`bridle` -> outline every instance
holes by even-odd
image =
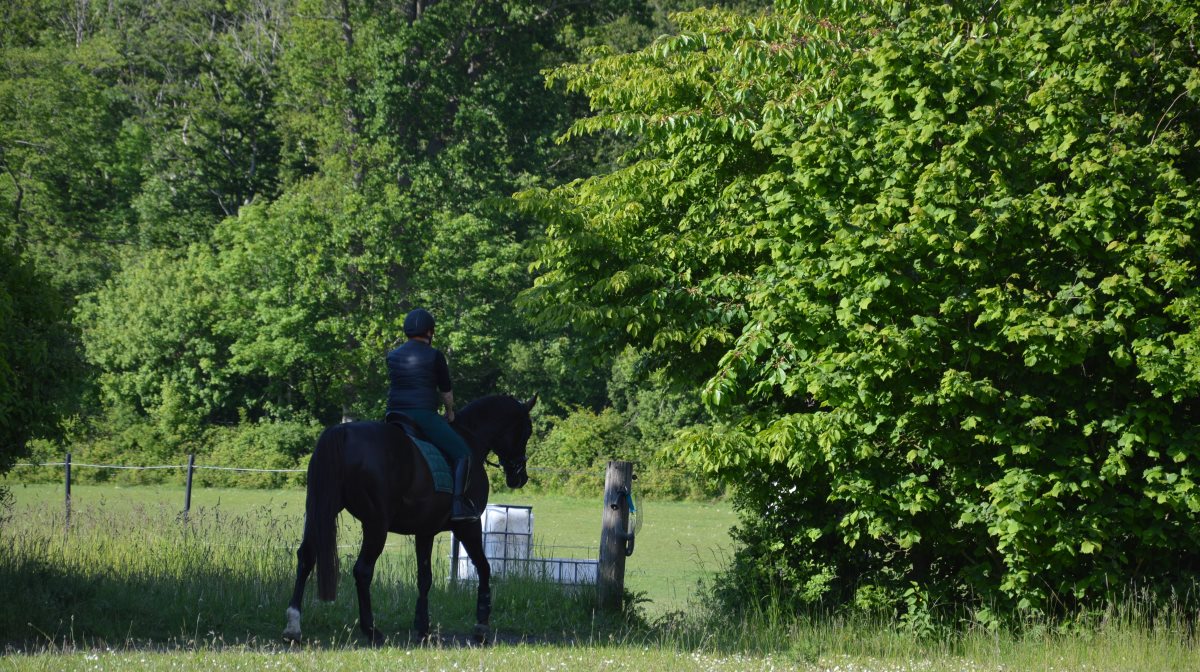
[[[525,469],[529,457],[523,455],[518,458],[509,459],[498,457],[498,462],[494,462],[486,457],[485,462],[491,466],[504,469],[506,473],[511,470],[520,469]]]

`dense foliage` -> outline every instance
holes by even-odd
[[[1195,5],[1173,2],[825,2],[795,0],[753,17],[710,9],[679,18],[683,31],[642,51],[560,68],[553,77],[590,98],[595,114],[575,124],[567,138],[614,131],[635,139],[624,167],[555,189],[526,191],[523,202],[549,224],[536,286],[525,298],[547,321],[657,352],[677,379],[704,385],[704,399],[722,421],[684,433],[681,444],[694,463],[739,484],[740,530],[736,591],[768,585],[803,600],[899,608],[918,620],[939,604],[963,604],[1048,610],[1138,587],[1168,590],[1200,574],[1200,275],[1196,266],[1200,197],[1200,49]]]
[[[208,465],[300,467],[319,428],[346,417],[379,417],[386,388],[382,355],[396,342],[405,311],[422,305],[439,316],[438,345],[448,354],[461,403],[489,393],[541,394],[539,429],[543,437],[574,413],[573,428],[599,417],[619,417],[618,431],[591,451],[652,463],[665,431],[648,444],[632,433],[633,411],[613,411],[608,391],[614,356],[592,357],[571,329],[542,329],[515,308],[513,298],[532,283],[529,269],[541,224],[512,208],[512,192],[557,184],[615,160],[613,138],[562,146],[553,139],[587,110],[583,97],[545,86],[543,70],[579,59],[591,47],[635,49],[669,27],[667,10],[696,7],[698,0],[593,0],[565,3],[518,0],[369,2],[360,0],[119,0],[101,3],[16,0],[0,7],[0,236],[5,244],[0,403],[0,473],[32,446],[38,460],[58,461],[67,449],[80,461],[133,464],[178,463],[191,451]],[[83,471],[82,478],[174,478],[170,471],[139,474]],[[604,464],[554,461],[567,472],[594,470]],[[243,483],[271,485],[269,477],[229,476]],[[694,406],[694,400],[674,393],[662,399]]]
[[[30,450],[52,459],[68,447],[86,460],[147,463],[195,452],[210,463],[279,467],[300,465],[319,427],[349,417],[378,417],[386,387],[382,361],[408,308],[433,309],[462,401],[492,392],[541,393],[534,457],[548,487],[593,489],[609,457],[639,461],[644,491],[667,496],[712,496],[716,482],[733,483],[743,517],[729,594],[778,590],[795,599],[901,610],[916,622],[942,604],[1051,611],[1136,586],[1166,591],[1200,574],[1200,285],[1196,236],[1200,207],[1200,70],[1195,7],[1174,0],[965,2],[612,0],[560,3],[525,0],[115,0],[105,3],[17,0],[0,9],[0,473]],[[256,474],[253,485],[279,485],[285,477]]]
[[[23,445],[35,436],[54,434],[61,403],[72,382],[70,353],[61,349],[67,337],[61,299],[32,268],[15,255],[0,249],[0,445]],[[15,451],[0,451],[0,472],[10,469],[18,456]],[[44,373],[55,366],[61,367],[57,376],[49,376]]]

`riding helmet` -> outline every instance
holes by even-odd
[[[435,325],[435,321],[432,315],[426,310],[422,308],[417,308],[408,313],[404,319],[403,330],[406,336],[422,336],[434,329]]]

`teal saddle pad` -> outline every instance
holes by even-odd
[[[431,443],[408,435],[409,437],[418,448],[428,464],[433,477],[435,492],[453,493],[453,478],[447,461],[439,449]]]

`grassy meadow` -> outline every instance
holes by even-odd
[[[893,622],[840,615],[797,615],[766,603],[735,618],[697,601],[696,583],[720,566],[733,514],[722,504],[642,502],[646,518],[635,554],[628,559],[627,586],[638,599],[633,614],[597,614],[592,593],[522,580],[499,580],[494,584],[493,647],[472,646],[474,589],[449,583],[446,539],[436,548],[431,613],[437,638],[429,645],[411,639],[415,563],[408,538],[393,536],[377,570],[373,590],[377,623],[393,636],[380,650],[366,647],[356,628],[357,605],[349,569],[356,551],[356,526],[344,517],[339,540],[342,568],[338,600],[332,604],[316,603],[312,583],[306,599],[303,645],[287,645],[279,639],[294,572],[293,553],[302,520],[302,491],[195,490],[189,521],[179,520],[184,495],[180,487],[74,487],[71,529],[66,533],[60,487],[12,484],[16,502],[0,534],[0,668],[26,670],[180,669],[209,671],[242,669],[767,670],[1200,670],[1200,659],[1186,618],[1162,618],[1150,608],[1115,609],[1084,630],[1035,624],[1016,632],[992,632],[969,626],[933,637],[918,637]],[[598,502],[571,498],[500,493],[495,501],[534,506],[536,542],[543,547],[595,546],[601,524]]]
[[[686,608],[700,579],[720,567],[729,550],[729,530],[736,521],[730,506],[719,503],[671,502],[646,502],[637,500],[645,521],[632,556],[626,559],[626,585],[649,615],[657,615]],[[541,557],[597,558],[602,516],[601,500],[505,491],[492,494],[492,503],[533,506],[535,542]],[[305,495],[302,489],[261,490],[195,487],[192,496],[192,511],[199,516],[243,522],[245,518],[274,521],[276,542],[282,546],[289,564],[300,539]],[[151,486],[72,485],[72,507],[76,518],[143,516],[170,519],[183,509],[185,495],[182,486],[159,485]],[[10,483],[19,516],[51,517],[64,511],[62,485]],[[353,554],[357,545],[358,523],[344,513],[339,523],[339,541],[343,554]],[[439,535],[435,549],[435,570],[448,574],[449,535]],[[411,554],[411,539],[391,535],[384,555]]]

